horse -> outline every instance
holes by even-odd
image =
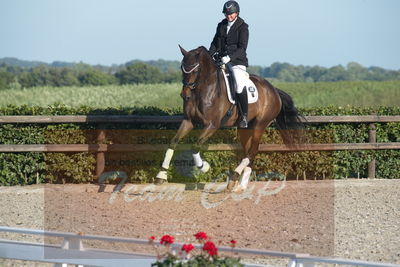
[[[205,147],[206,141],[221,127],[232,127],[237,126],[240,115],[239,108],[229,102],[226,86],[221,68],[214,60],[205,47],[201,46],[188,52],[179,45],[183,58],[181,65],[183,80],[182,95],[184,117],[176,134],[172,139],[166,152],[161,168],[155,179],[155,184],[161,184],[167,181],[167,171],[177,145],[193,128],[195,123],[204,126],[196,142],[192,145],[192,149],[194,162],[201,172],[207,172],[210,168],[210,164],[202,159],[200,153]],[[265,130],[274,120],[285,144],[295,144],[297,130],[302,128],[302,118],[294,104],[290,95],[275,87],[265,79],[255,75],[249,76],[258,90],[258,101],[248,105],[248,129],[237,128],[239,137],[245,156],[231,174],[227,186],[228,191],[237,191],[246,189],[251,171],[251,166],[258,152],[260,141]]]

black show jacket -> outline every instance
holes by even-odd
[[[241,17],[237,17],[237,19],[230,29],[228,35],[226,32],[228,23],[227,19],[222,20],[217,26],[216,33],[211,44],[209,51],[210,55],[212,55],[216,52],[223,56],[229,55],[232,65],[241,65],[248,66],[248,62],[246,50],[247,48],[249,36],[248,23],[247,25]]]

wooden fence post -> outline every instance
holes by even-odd
[[[100,176],[104,171],[105,167],[105,153],[103,152],[97,152],[96,155],[96,174],[97,180]],[[100,145],[106,138],[106,132],[103,126],[101,125],[99,125],[100,130],[99,128],[97,135],[97,141]]]
[[[368,178],[375,178],[376,176],[376,161],[374,157],[368,164]],[[370,125],[369,123],[369,143],[376,143],[376,127],[375,123],[371,123]]]

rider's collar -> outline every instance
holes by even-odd
[[[236,17],[234,21],[230,22],[229,20],[228,22],[228,26],[230,27],[237,21],[238,17]]]

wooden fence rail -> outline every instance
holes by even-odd
[[[102,123],[178,123],[182,120],[183,116],[154,116],[146,115],[148,116],[132,115],[70,115],[66,116],[0,116],[0,124],[11,123],[22,123],[26,124],[35,123],[43,124],[54,123],[95,123],[93,124]],[[305,122],[308,123],[373,123],[396,122],[400,122],[400,115],[392,116],[365,115],[363,116],[305,116]]]
[[[369,143],[315,144],[301,144],[295,147],[278,144],[260,144],[259,148],[260,152],[278,152],[301,151],[326,151],[349,150],[375,150],[400,149],[400,143],[376,143],[376,127],[375,123],[400,122],[400,115],[394,116],[365,115],[363,116],[304,116],[304,123],[369,123]],[[96,171],[97,177],[103,172],[106,152],[164,151],[166,151],[168,145],[118,144],[50,144],[26,145],[12,145],[0,145],[0,153],[33,152],[89,152],[96,153],[96,158],[97,162]],[[76,116],[0,116],[0,124],[41,124],[64,123],[83,123],[94,124],[117,123],[178,123],[184,118],[181,116],[149,116],[127,115],[78,115]],[[222,151],[241,150],[240,146],[236,144],[212,144],[208,146],[208,151]],[[376,165],[374,158],[368,165],[368,177],[374,178]],[[100,141],[105,139],[105,131],[100,130],[96,139]],[[181,145],[178,149],[186,150],[190,149],[190,145]]]
[[[39,144],[33,145],[0,145],[0,152],[6,153],[23,152],[50,152],[54,153],[61,152],[91,152],[95,153],[114,152],[154,152],[167,150],[168,145],[155,145],[133,144]],[[308,151],[329,151],[352,150],[377,150],[400,149],[400,143],[340,143],[336,144],[300,144],[293,147],[279,144],[259,144],[259,152],[285,152]],[[242,145],[232,144],[209,144],[206,151],[236,151],[242,149]],[[178,145],[177,150],[188,150],[193,146],[189,144],[181,144],[183,145]]]

